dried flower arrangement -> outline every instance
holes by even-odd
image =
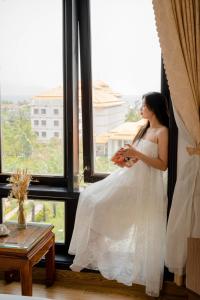
[[[27,199],[27,192],[29,185],[32,180],[32,176],[29,174],[28,174],[27,170],[23,170],[17,170],[16,173],[13,174],[6,180],[10,182],[7,186],[11,186],[11,190],[10,194],[8,198],[11,199],[16,198],[19,202],[24,201]]]
[[[24,206],[24,201],[27,200],[27,196],[28,190],[29,185],[32,180],[32,176],[25,170],[24,169],[22,170],[18,170],[7,179],[9,182],[8,186],[11,186],[11,189],[8,199],[17,199],[19,205],[18,218],[18,225],[21,225],[18,227],[25,227],[26,222],[25,219],[24,213],[24,209],[23,204]]]

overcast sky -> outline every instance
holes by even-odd
[[[156,90],[160,90],[160,50],[157,37],[151,0],[91,0],[92,56],[92,74],[94,80],[102,80],[108,83],[115,91],[125,94],[142,94],[148,91]],[[36,90],[52,88],[62,84],[62,0],[0,0],[0,39],[1,43],[0,52],[0,72],[1,90],[3,94],[34,94]]]

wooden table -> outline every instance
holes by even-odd
[[[53,225],[46,224],[32,223],[28,224],[26,229],[18,229],[16,223],[6,223],[6,225],[10,231],[9,235],[5,237],[0,237],[0,267],[7,271],[12,270],[19,270],[20,272],[21,285],[22,295],[28,296],[32,296],[32,267],[41,260],[42,257],[45,256],[46,268],[46,285],[49,286],[54,283],[55,275],[55,236],[52,231]]]

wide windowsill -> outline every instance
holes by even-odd
[[[33,185],[29,187],[28,194],[29,197],[32,198],[36,197],[47,198],[51,199],[52,198],[61,198],[62,200],[66,198],[77,198],[79,195],[79,191],[73,192],[69,192],[67,188],[68,187],[59,187],[47,185]],[[0,197],[7,197],[7,196],[9,192],[10,188],[7,184],[8,183],[0,183]]]

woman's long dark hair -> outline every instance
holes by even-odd
[[[144,94],[142,97],[144,103],[148,108],[150,110],[154,113],[159,122],[164,126],[168,128],[169,126],[169,122],[168,105],[167,100],[165,96],[158,92],[149,92],[151,93]],[[149,121],[148,120],[147,124],[142,127],[134,138],[133,143],[137,140],[142,138],[145,134],[150,125]]]

